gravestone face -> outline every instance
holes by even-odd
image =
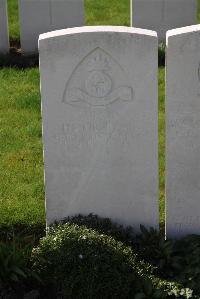
[[[126,225],[132,225],[138,230],[140,224],[158,227],[158,161],[157,148],[158,144],[157,129],[157,40],[156,33],[145,30],[139,30],[123,27],[81,27],[67,30],[63,30],[41,35],[39,42],[42,104],[46,191],[46,202],[47,224],[78,213],[86,215],[93,213],[103,217],[107,217]]]
[[[132,15],[132,23],[134,27],[137,27],[149,29],[157,31],[159,40],[165,42],[166,35],[166,31],[175,28],[196,24],[197,18],[197,0],[130,0],[133,2],[132,5],[133,12]]]
[[[9,43],[8,26],[7,9],[7,1],[5,0],[1,0],[0,3],[0,53],[3,54],[1,53],[5,54],[9,52]]]
[[[21,43],[22,51],[25,53],[38,53],[38,42],[39,34],[47,32],[58,29],[64,29],[70,27],[82,26],[84,22],[84,0],[19,0],[20,23]]]
[[[166,192],[167,200],[167,236],[171,236],[180,237],[187,234],[195,233],[199,234],[200,228],[200,161],[199,157],[200,153],[200,26],[197,25],[169,31],[167,35],[167,87],[166,91],[167,95],[166,99],[167,125],[167,188]]]

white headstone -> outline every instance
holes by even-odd
[[[166,31],[175,28],[196,24],[197,20],[197,0],[132,0],[132,23],[134,27],[137,27],[154,30],[158,32],[158,36],[159,40],[165,42],[166,35]]]
[[[124,27],[109,27],[86,27],[57,31],[41,35],[39,41],[42,106],[45,167],[46,193],[46,212],[48,224],[71,215],[79,213],[86,215],[93,213],[103,217],[107,217],[126,225],[132,225],[138,230],[141,223],[147,226],[158,227],[158,159],[157,148],[158,144],[157,119],[157,37],[155,32]]]
[[[53,30],[69,28],[70,27],[82,26],[84,23],[84,0],[19,0],[20,25],[21,43],[22,51],[25,53],[38,53],[38,42],[39,34],[48,32]]]
[[[167,95],[166,99],[167,125],[167,187],[166,191],[167,201],[167,211],[166,215],[167,219],[167,236],[171,236],[180,237],[187,234],[200,233],[200,134],[200,25],[197,25],[168,31],[167,36],[167,86],[166,91]]]
[[[7,0],[0,0],[0,53],[3,54],[1,53],[5,54],[9,52],[9,43],[8,26],[7,9]]]

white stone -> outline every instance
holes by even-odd
[[[46,192],[46,208],[47,224],[78,213],[86,215],[93,213],[103,217],[108,217],[125,225],[133,225],[138,231],[140,223],[149,226],[158,227],[158,156],[157,149],[158,145],[157,118],[157,37],[155,32],[125,27],[103,27],[86,27],[57,31],[40,35],[39,43],[42,105]]]
[[[167,183],[166,194],[167,198],[166,227],[166,235],[172,237],[180,237],[189,234],[195,233],[199,234],[200,230],[200,135],[200,25],[196,25],[175,30],[168,31],[167,36],[167,76],[166,80],[167,84],[166,93],[167,133]]]
[[[9,52],[9,41],[8,26],[7,9],[7,0],[0,0],[0,53],[1,53],[5,54]]]
[[[197,20],[197,0],[132,0],[132,24],[137,27],[154,30],[157,31],[159,40],[165,42],[166,36],[166,31],[175,28],[196,24]]]
[[[27,54],[34,53],[38,52],[38,42],[39,34],[48,32],[53,30],[69,28],[69,27],[82,26],[84,23],[84,0],[19,0],[20,27],[21,41],[22,52]]]

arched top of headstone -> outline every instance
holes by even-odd
[[[65,29],[48,32],[40,35],[39,37],[39,41],[50,38],[68,35],[80,34],[85,33],[89,33],[108,32],[128,33],[131,34],[144,35],[148,36],[157,37],[157,33],[155,31],[144,29],[132,27],[118,26],[84,26],[82,27],[78,27]]]
[[[196,25],[188,26],[174,29],[170,30],[168,30],[166,36],[167,40],[167,42],[169,37],[176,36],[184,34],[199,32],[200,30],[200,24],[198,24]]]

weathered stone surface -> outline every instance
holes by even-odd
[[[197,0],[130,0],[133,2],[132,5],[133,12],[132,15],[132,22],[133,26],[143,28],[154,30],[158,32],[158,36],[159,40],[165,42],[166,36],[166,31],[175,28],[196,24],[197,20]]]
[[[158,161],[157,148],[158,144],[157,123],[157,37],[155,32],[125,27],[83,27],[57,31],[41,35],[39,41],[41,84],[43,125],[46,191],[46,206],[47,224],[60,219],[79,213],[86,215],[92,213],[104,217],[108,217],[125,225],[132,225],[138,230],[141,223],[147,226],[158,227]]]
[[[199,233],[200,229],[200,161],[199,157],[200,151],[200,26],[198,25],[168,31],[167,36],[167,94],[166,100],[167,122],[167,194],[167,236],[180,236],[193,233]]]
[[[7,0],[1,0],[0,3],[0,53],[3,54],[1,53],[5,54],[9,52],[9,43],[8,26],[7,9]]]
[[[21,41],[21,45],[23,53],[34,53],[38,52],[38,42],[39,34],[59,29],[63,29],[71,27],[82,26],[84,23],[84,0],[23,0],[19,0],[20,23]]]

